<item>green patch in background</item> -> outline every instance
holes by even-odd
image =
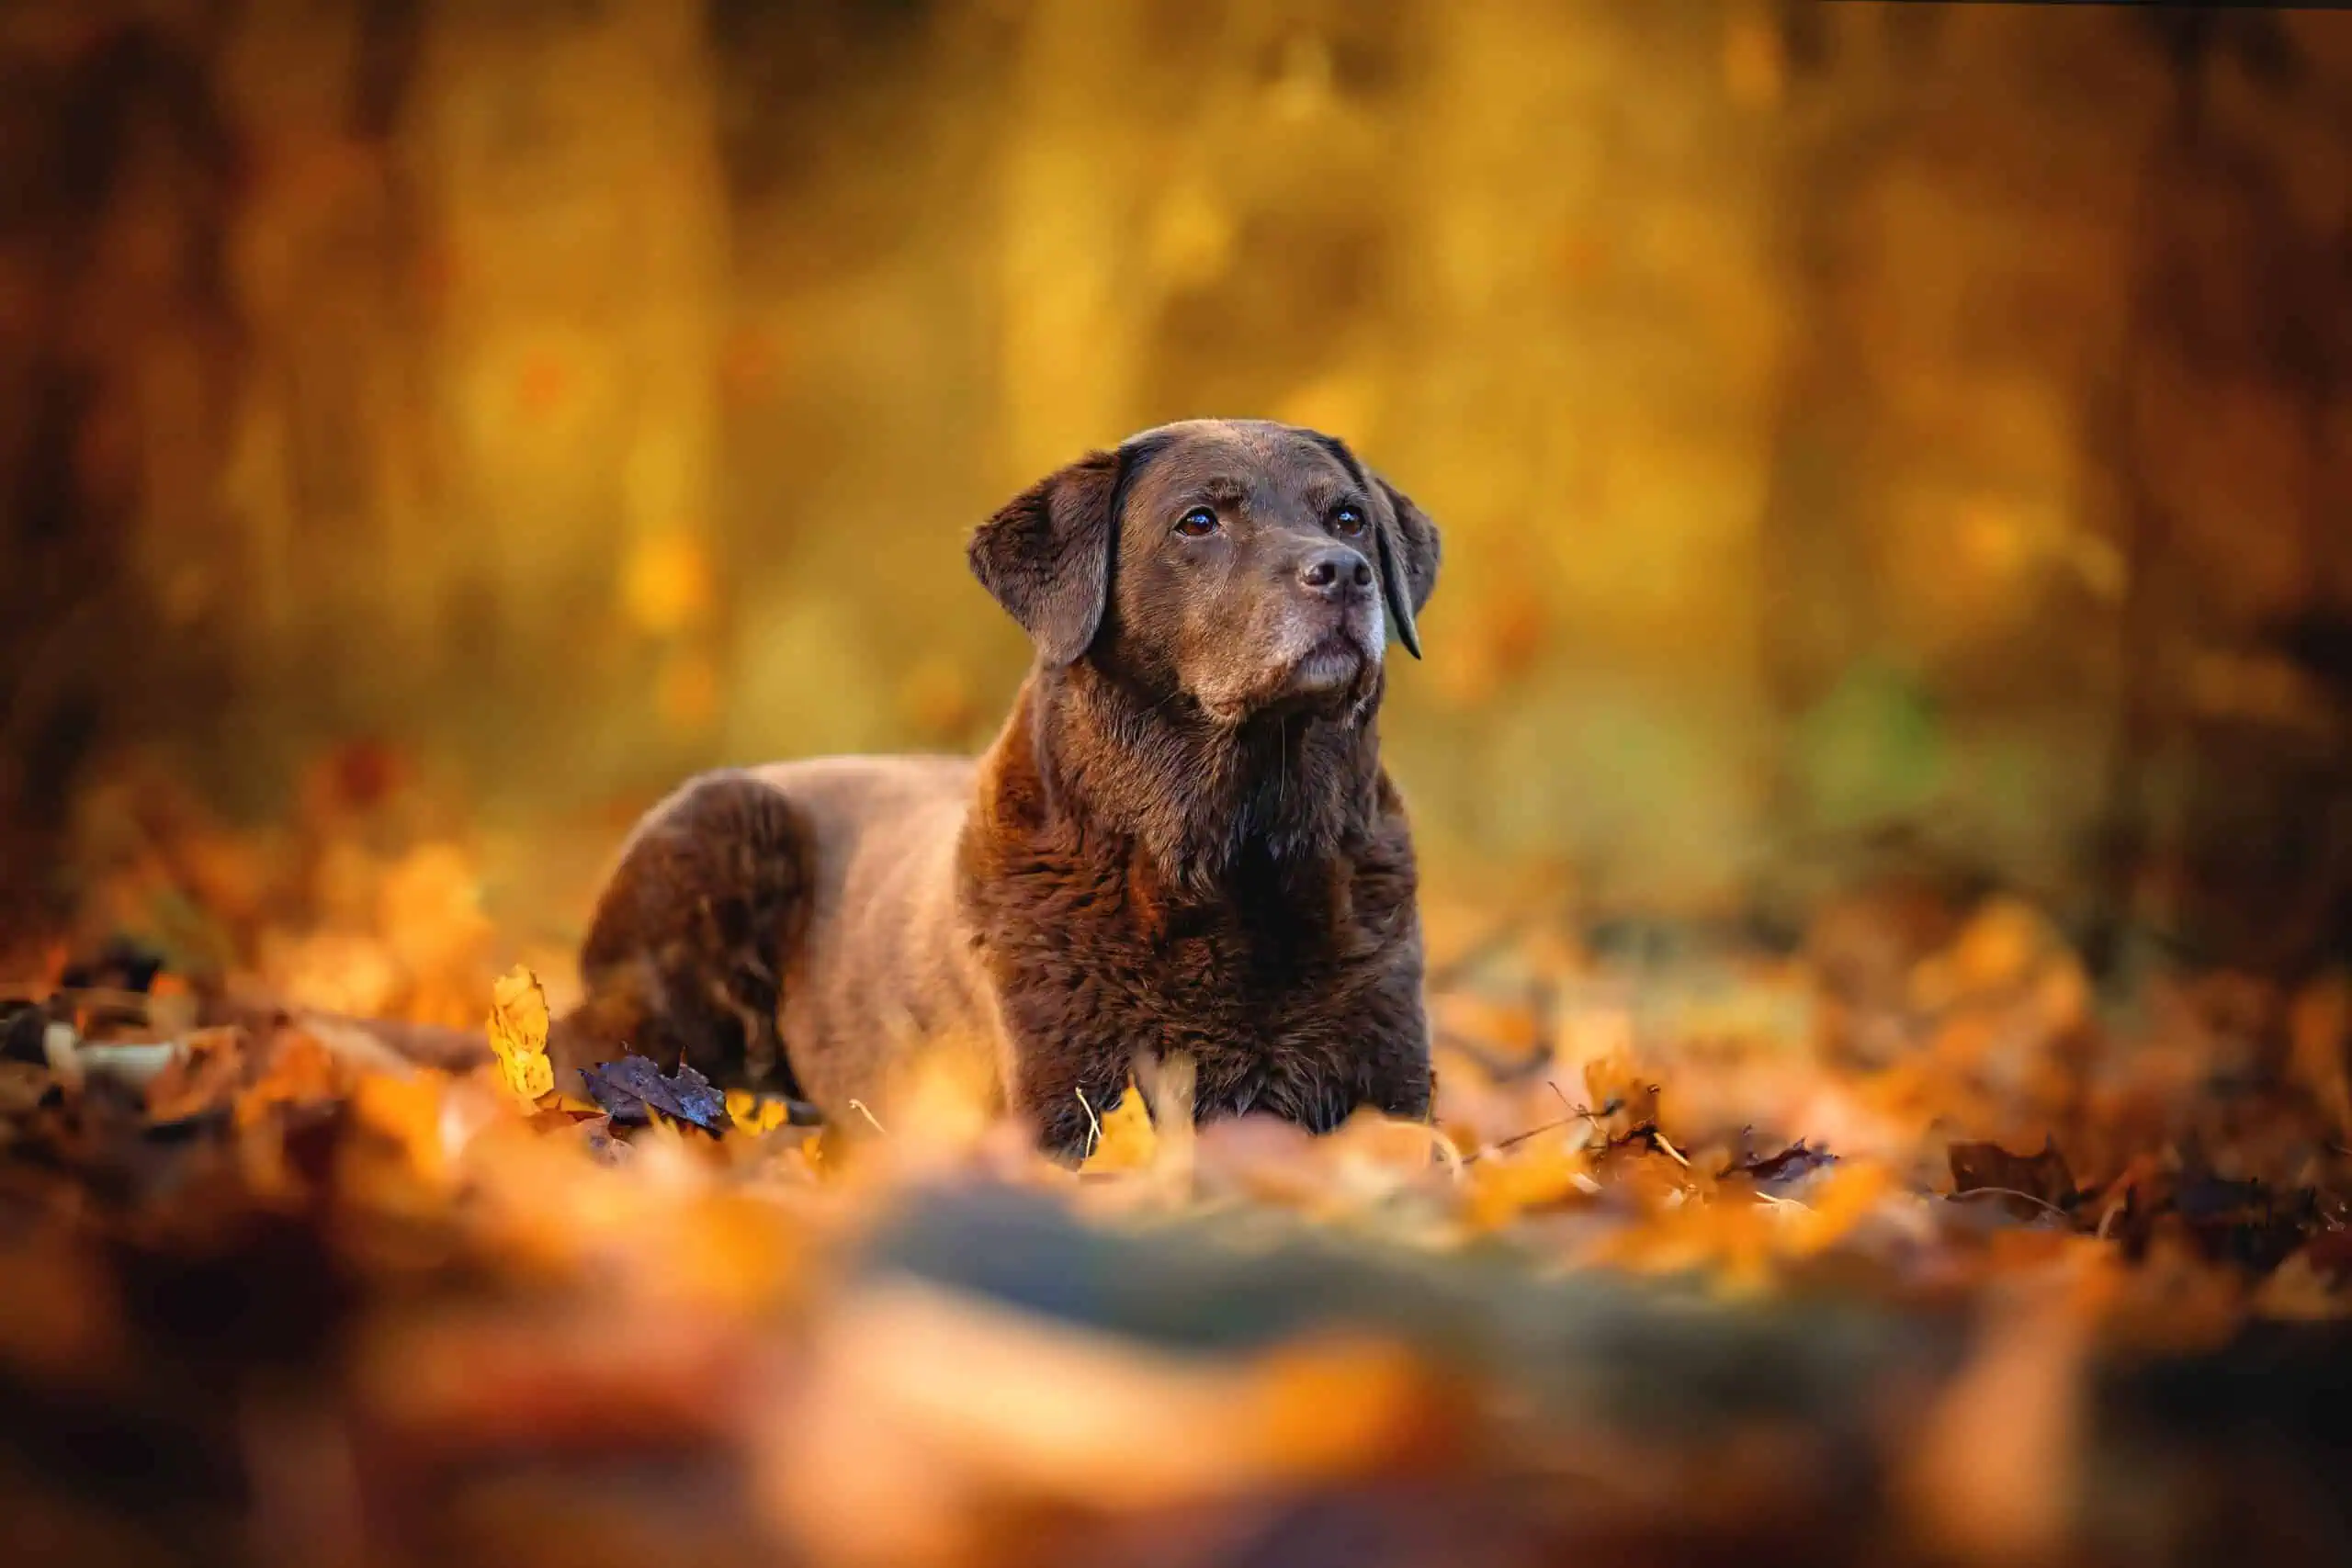
[[[1883,661],[1867,660],[1854,663],[1827,695],[1799,717],[1789,738],[1789,772],[1804,821],[1818,830],[1836,835],[1919,818],[1946,796],[1951,781],[1951,748],[1945,716],[1934,696],[1916,675]]]

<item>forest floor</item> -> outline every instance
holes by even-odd
[[[2027,902],[1884,881],[1827,902],[1793,953],[1696,934],[1598,942],[1555,888],[1427,900],[1438,1096],[1431,1125],[1359,1118],[1323,1139],[1258,1121],[1192,1126],[1178,1062],[1144,1070],[1077,1170],[1041,1160],[942,1068],[859,1135],[790,1125],[777,1106],[645,1070],[560,1085],[539,1051],[561,945],[503,927],[482,892],[527,855],[478,840],[345,755],[271,832],[231,830],[151,779],[93,795],[81,921],[0,961],[0,1504],[20,1562],[561,1564],[1860,1562],[2352,1562],[2352,1231],[2351,987],[2330,978],[2290,991],[2241,974],[2176,975],[2106,999],[2052,924]],[[458,1031],[493,1041],[496,1059],[469,1066]]]

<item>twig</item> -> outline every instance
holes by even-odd
[[[1547,1079],[1546,1084],[1570,1114],[1556,1121],[1544,1122],[1506,1138],[1496,1141],[1463,1157],[1465,1164],[1475,1161],[1487,1153],[1502,1150],[1580,1121],[1595,1124],[1600,1117],[1588,1108],[1571,1102],[1555,1081]]]
[[[1949,1195],[1949,1201],[1973,1200],[1985,1195],[1996,1195],[2016,1198],[2035,1205],[2071,1223],[2073,1217],[2066,1210],[2034,1194],[2011,1188],[1987,1186],[1971,1189],[1965,1191],[1958,1191]]]
[[[847,1102],[848,1106],[866,1120],[877,1134],[888,1136],[887,1131],[864,1103],[859,1099],[852,1098]]]
[[[1084,1094],[1082,1086],[1074,1089],[1077,1098],[1089,1120],[1091,1134],[1086,1151],[1090,1156],[1099,1145],[1102,1135],[1100,1121]]]
[[[1557,1130],[1580,1121],[1590,1121],[1589,1113],[1581,1112],[1532,1127],[1521,1133],[1487,1145],[1483,1148],[1463,1156],[1464,1163],[1474,1162],[1487,1153],[1495,1152],[1518,1145],[1548,1132]]]

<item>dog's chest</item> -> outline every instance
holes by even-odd
[[[1135,1055],[1182,1052],[1195,1059],[1206,1098],[1245,1100],[1278,1090],[1279,1080],[1345,1077],[1348,1059],[1396,1008],[1383,1002],[1418,995],[1419,977],[1409,880],[1377,863],[1317,877],[1242,879],[1217,899],[1187,902],[1138,890],[1131,877],[1069,861],[1046,861],[995,891],[984,928],[1005,1014],[1028,1048],[1078,1058],[1080,1077],[1121,1076]]]

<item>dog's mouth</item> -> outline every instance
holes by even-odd
[[[1350,690],[1362,678],[1368,657],[1359,639],[1343,629],[1336,628],[1315,642],[1293,665],[1284,682],[1284,695],[1295,698],[1328,696]]]

